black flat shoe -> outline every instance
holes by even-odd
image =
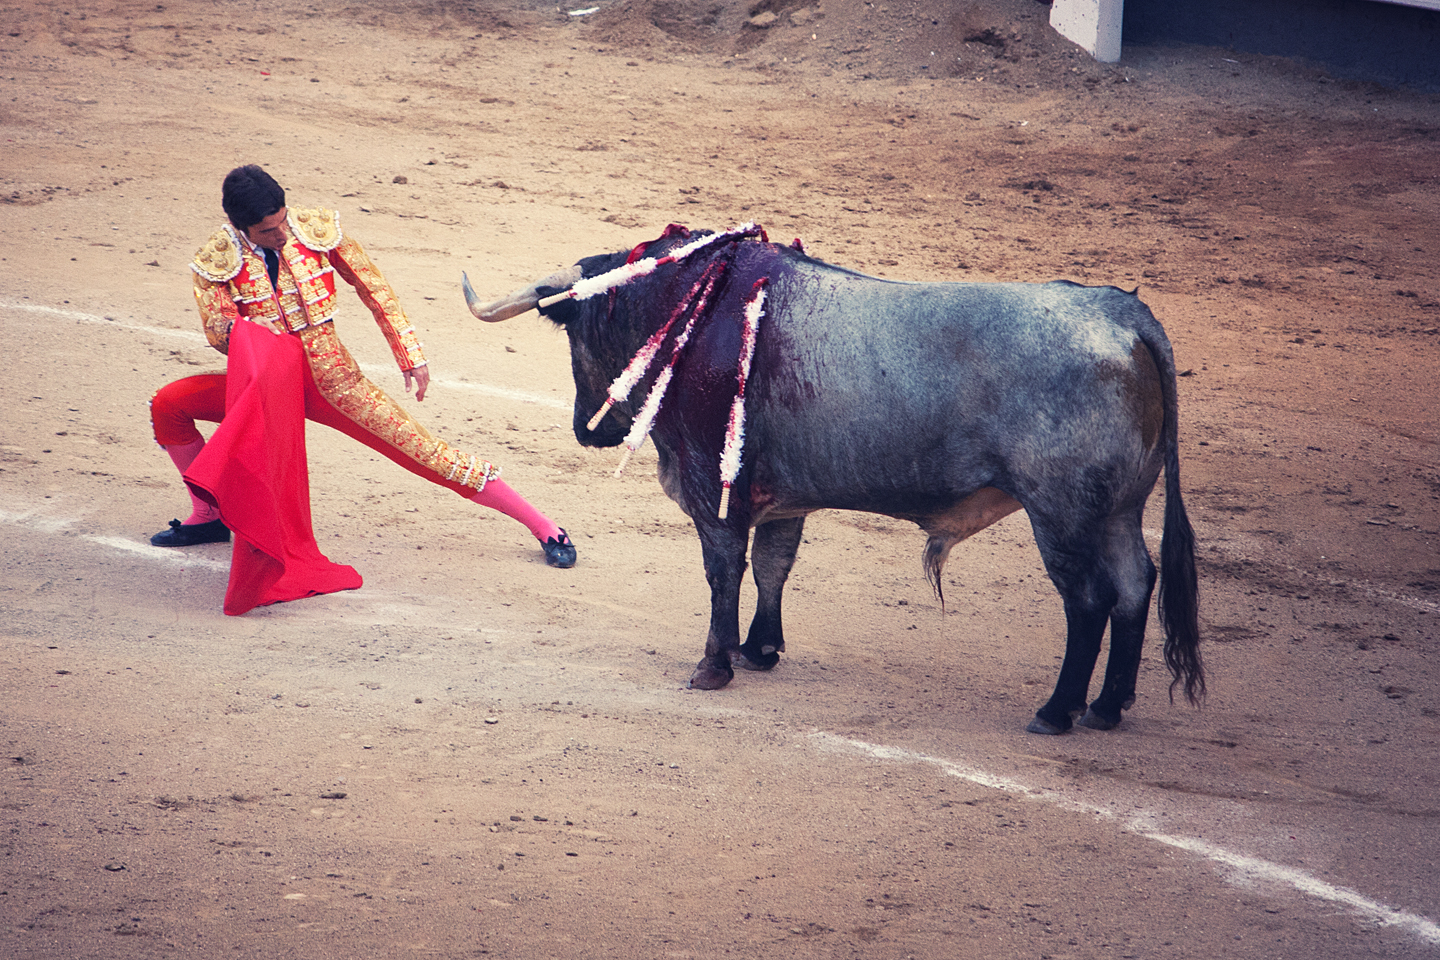
[[[573,567],[577,559],[577,552],[573,543],[562,528],[558,540],[554,537],[548,538],[542,545],[546,563],[551,566],[563,569]]]
[[[230,542],[231,532],[220,519],[206,523],[186,525],[181,523],[177,518],[169,522],[169,528],[151,537],[150,544],[161,547],[182,547],[207,543]]]

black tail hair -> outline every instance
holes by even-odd
[[[1173,702],[1176,687],[1183,683],[1184,694],[1192,704],[1199,705],[1207,692],[1199,645],[1198,606],[1198,586],[1194,552],[1194,534],[1181,497],[1178,472],[1178,456],[1173,447],[1166,455],[1166,499],[1161,547],[1161,574],[1159,590],[1159,613],[1164,635],[1164,657],[1173,677],[1169,692]]]
[[[1171,351],[1151,342],[1151,337],[1141,332],[1160,372],[1164,407],[1165,505],[1161,549],[1161,569],[1159,591],[1159,616],[1164,635],[1164,659],[1172,675],[1170,697],[1173,703],[1176,688],[1182,685],[1186,699],[1198,706],[1206,695],[1206,684],[1199,646],[1198,585],[1194,551],[1195,537],[1183,502],[1180,484],[1178,444],[1178,401],[1175,365]]]

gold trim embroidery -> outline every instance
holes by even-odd
[[[228,281],[239,272],[242,262],[240,243],[230,226],[226,225],[215,232],[206,242],[196,254],[191,267],[197,274],[213,282],[220,283]]]
[[[330,324],[303,329],[298,335],[304,347],[315,384],[321,395],[343,415],[436,476],[478,491],[501,474],[494,464],[459,450],[437,437],[416,421],[393,400],[364,376]],[[463,478],[456,482],[456,475],[463,472]]]
[[[222,284],[210,281],[197,272],[193,276],[193,291],[201,318],[202,326],[210,344],[222,354],[228,354],[228,341],[231,327],[239,318],[238,308],[229,294],[228,288]]]
[[[330,322],[338,310],[336,274],[351,285],[375,319],[401,370],[411,370],[426,364],[422,343],[387,281],[356,240],[343,236],[337,213],[322,208],[290,209],[288,221],[295,238],[280,251],[286,268],[281,271],[277,290],[272,290],[262,258],[236,235],[231,225],[224,225],[211,236],[192,264],[198,286],[206,281],[226,285],[224,294],[216,290],[196,293],[206,331],[213,345],[224,352],[230,325],[239,315],[276,321],[292,331]]]
[[[385,337],[402,371],[412,369],[426,363],[421,343],[390,285],[376,265],[369,259],[360,243],[352,237],[347,237],[330,256],[330,262],[345,281],[353,286],[364,304],[371,312]]]
[[[291,208],[288,217],[290,227],[297,237],[305,246],[320,252],[328,252],[340,244],[343,238],[340,228],[338,213],[324,208],[300,209]]]

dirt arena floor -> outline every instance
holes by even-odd
[[[601,1],[593,14],[531,2],[0,0],[0,743],[0,956],[20,958],[1094,958],[1411,958],[1440,956],[1440,427],[1440,97],[1338,81],[1307,65],[1201,48],[1127,48],[1121,64],[1099,65],[1047,30],[1047,8],[1030,0]],[[1138,288],[1171,333],[1181,372],[1183,488],[1199,539],[1207,705],[1171,704],[1157,648],[1146,654],[1139,700],[1119,729],[1046,738],[1023,733],[1058,672],[1063,616],[1020,513],[983,532],[951,555],[943,614],[922,576],[920,531],[882,517],[825,512],[810,519],[787,599],[789,649],[779,667],[708,694],[684,689],[702,647],[709,601],[693,527],[659,489],[649,446],[615,479],[616,452],[581,449],[570,431],[572,388],[564,336],[533,315],[490,327],[467,315],[459,276],[495,298],[583,256],[628,248],[675,222],[717,229],[750,220],[830,261],[892,279],[1073,281]],[[435,382],[416,415],[444,436],[494,458],[511,483],[573,533],[581,560],[571,571],[549,569],[521,526],[424,483],[324,427],[309,432],[315,531],[329,557],[360,569],[363,589],[223,617],[228,546],[162,551],[147,538],[189,507],[175,471],[150,436],[146,400],[165,382],[224,365],[199,334],[186,263],[220,221],[220,178],[246,161],[274,172],[296,205],[333,206],[389,276],[425,340]],[[346,291],[340,329],[377,383],[403,396],[401,378],[361,305]]]

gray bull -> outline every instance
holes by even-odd
[[[915,522],[928,534],[922,563],[941,601],[941,572],[952,546],[1016,510],[1025,509],[1048,574],[1062,597],[1067,624],[1066,653],[1054,692],[1027,727],[1032,733],[1061,734],[1076,721],[1095,729],[1112,729],[1133,702],[1156,570],[1142,536],[1142,512],[1162,469],[1166,475],[1159,611],[1172,683],[1198,704],[1206,686],[1199,654],[1194,544],[1179,485],[1175,365],[1168,338],[1147,307],[1133,293],[1061,282],[1043,284],[901,283],[874,278],[811,259],[797,249],[753,240],[726,242],[597,296],[542,305],[542,313],[568,333],[576,391],[574,431],[584,446],[620,445],[654,377],[655,370],[592,431],[586,423],[605,401],[607,388],[647,340],[688,304],[698,316],[653,429],[662,487],[696,523],[712,595],[708,639],[690,686],[715,690],[733,679],[733,666],[768,671],[784,649],[780,603],[809,512],[825,508],[872,512]],[[768,281],[765,311],[747,384],[743,461],[727,517],[718,516],[722,487],[717,465],[740,369],[741,315],[757,281]],[[487,321],[515,316],[574,283],[626,263],[619,253],[591,258],[493,304],[481,305],[465,282],[471,310]],[[738,601],[751,528],[757,607],[745,644],[740,643]],[[1111,648],[1100,694],[1084,709],[1107,622]],[[643,252],[656,257],[695,235],[672,229]],[[702,303],[695,298],[703,277],[719,276]]]

